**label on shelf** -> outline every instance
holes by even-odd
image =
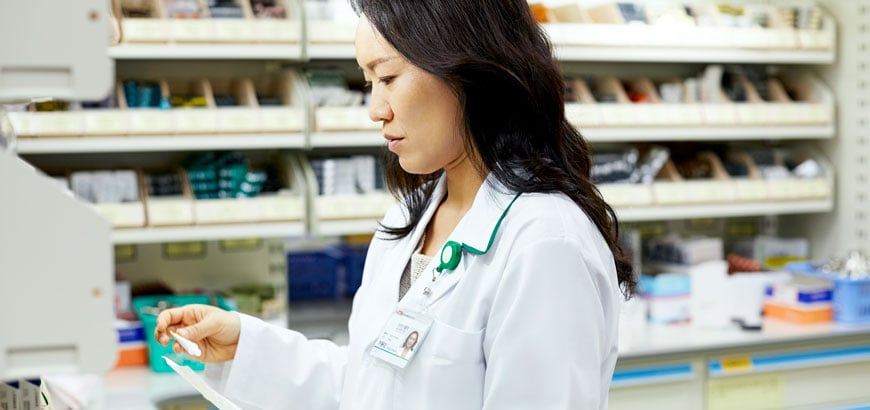
[[[256,132],[261,131],[259,109],[255,108],[241,107],[223,107],[217,109],[217,130],[223,132]]]
[[[169,134],[175,131],[175,120],[171,110],[146,109],[131,109],[129,112],[129,125],[131,134]]]
[[[261,107],[259,110],[261,131],[266,132],[300,132],[304,130],[305,124],[304,109],[293,107]]]
[[[246,19],[228,19],[213,19],[214,31],[215,35],[213,39],[220,42],[254,42],[258,37],[254,26],[259,22]]]
[[[184,20],[176,19],[171,21],[172,36],[173,40],[180,42],[207,42],[214,39],[214,28],[211,19],[193,20]]]
[[[771,409],[783,408],[784,387],[783,376],[776,374],[764,374],[731,378],[713,379],[707,382],[707,410],[728,410],[744,408]]]
[[[257,28],[256,35],[258,41],[267,42],[277,42],[296,43],[300,41],[301,31],[301,26],[298,22],[278,19],[266,19],[257,21]]]
[[[119,110],[84,110],[85,124],[85,132],[89,135],[125,135],[130,128],[129,119],[127,112]]]
[[[123,18],[121,21],[123,37],[122,42],[164,42],[169,40],[169,25],[167,20],[155,18]]]

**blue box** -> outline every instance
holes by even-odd
[[[368,247],[363,245],[345,245],[345,261],[346,273],[345,280],[346,286],[345,291],[345,295],[349,296],[353,296],[361,285],[363,273]]]
[[[664,296],[685,295],[690,293],[691,289],[691,283],[689,275],[678,273],[666,273],[655,275],[641,275],[639,283],[639,292],[644,295],[653,296]]]
[[[337,298],[340,294],[339,279],[345,272],[344,253],[341,247],[329,247],[322,250],[312,251],[301,251],[287,252],[288,296],[290,300],[309,300]]]
[[[832,302],[834,310],[834,320],[838,322],[851,323],[865,323],[870,322],[870,279],[852,279],[818,271],[811,262],[795,262],[786,265],[786,270],[794,273],[810,275],[831,281],[833,285]]]

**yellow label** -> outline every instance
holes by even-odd
[[[220,245],[221,249],[225,251],[241,251],[258,249],[262,243],[261,239],[254,238],[252,239],[243,239],[221,240]]]
[[[766,258],[763,262],[764,267],[771,269],[777,269],[785,267],[786,264],[793,262],[798,262],[805,261],[807,258],[799,257],[778,256]]]
[[[163,253],[167,259],[177,259],[200,258],[205,257],[206,253],[206,242],[176,242],[172,243],[167,243],[163,245]]]
[[[711,379],[707,385],[707,410],[757,409],[779,409],[783,407],[783,378],[781,374],[768,374]]]
[[[739,357],[734,357],[721,360],[721,364],[724,371],[732,371],[741,370],[739,371],[751,370],[753,365],[751,357],[745,356]]]
[[[128,244],[121,245],[114,245],[114,254],[116,263],[131,262],[136,259],[136,245]]]

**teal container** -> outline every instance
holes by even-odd
[[[165,363],[162,357],[166,356],[179,364],[187,366],[196,371],[202,371],[205,367],[204,363],[189,358],[183,354],[177,354],[172,351],[172,342],[166,346],[158,344],[154,336],[156,325],[157,316],[143,312],[144,308],[157,306],[158,302],[163,301],[179,306],[194,304],[210,304],[211,297],[207,295],[153,295],[133,298],[133,306],[143,324],[148,350],[150,367],[155,372],[165,373],[174,371]],[[233,310],[222,297],[217,296],[217,306],[225,310]]]

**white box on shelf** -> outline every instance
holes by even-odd
[[[32,135],[41,136],[77,136],[84,135],[85,131],[85,117],[81,111],[59,111],[57,112],[36,112],[30,113],[30,130]]]
[[[372,193],[370,194],[348,195],[339,195],[319,196],[315,197],[314,206],[318,219],[325,220],[356,219],[382,218],[388,209],[395,204],[395,200],[389,193]]]
[[[258,221],[266,222],[271,221],[292,221],[303,220],[305,216],[305,201],[303,197],[299,195],[264,194],[251,199],[251,205],[256,206],[258,215]]]
[[[254,43],[258,38],[256,26],[259,22],[253,20],[245,19],[219,18],[221,19],[212,19],[214,37],[212,39],[217,42],[236,43]]]
[[[736,106],[738,104],[724,103],[719,104],[700,104],[700,109],[702,116],[702,120],[704,124],[713,125],[724,125],[733,126],[738,125],[738,116]]]
[[[702,115],[700,106],[696,104],[671,104],[664,103],[660,104],[654,104],[648,105],[649,109],[652,113],[656,125],[668,125],[685,126],[698,125],[702,124]]]
[[[129,134],[144,134],[165,135],[174,133],[175,129],[175,118],[171,110],[167,110],[143,108],[137,108],[128,110],[129,122]]]
[[[193,201],[194,206],[195,224],[224,224],[233,223],[256,222],[259,217],[259,213],[256,207],[249,203],[249,199],[244,198],[240,199],[205,199]]]
[[[143,202],[137,200],[136,202],[116,203],[107,203],[93,204],[94,209],[107,220],[116,228],[124,228],[141,227],[145,226],[145,208]]]
[[[286,106],[269,106],[263,107],[262,105],[258,111],[260,118],[260,130],[263,132],[300,132],[305,130],[305,108]]]
[[[733,178],[731,182],[733,184],[735,192],[735,199],[739,201],[747,202],[762,201],[768,199],[768,187],[764,180],[747,178]]]
[[[610,183],[606,184],[601,184],[597,186],[602,195],[607,203],[615,207],[652,205],[653,201],[652,191],[649,185],[639,184],[633,184]]]
[[[198,134],[215,132],[218,119],[217,113],[214,109],[206,108],[182,108],[171,110],[174,118],[175,132],[179,134],[184,134],[189,133],[194,134]]]
[[[690,203],[730,203],[737,199],[736,189],[731,180],[706,179],[708,180],[688,180],[682,181],[685,185],[684,189],[688,191],[686,198]]]
[[[172,40],[176,42],[211,42],[215,37],[215,31],[212,19],[171,19],[170,24]]]
[[[317,131],[350,131],[377,130],[381,130],[381,124],[370,120],[367,107],[319,107],[315,109],[315,122]]]
[[[690,198],[690,194],[685,183],[681,181],[656,181],[651,184],[651,190],[653,195],[654,203],[663,205],[678,204],[683,204],[691,202]]]
[[[188,198],[181,196],[175,197],[149,197],[147,201],[147,206],[148,222],[149,226],[167,226],[192,225],[195,221],[193,207],[193,202]]]
[[[263,19],[257,21],[255,34],[257,42],[272,43],[298,43],[301,38],[301,24],[296,21],[277,19]]]
[[[115,109],[89,109],[83,111],[85,119],[85,133],[88,135],[126,135],[130,129],[130,118],[127,111]]]
[[[144,43],[159,43],[169,41],[171,36],[169,20],[157,18],[121,18],[122,34],[123,32],[122,42],[135,43],[143,42]]]
[[[565,103],[565,114],[567,121],[576,127],[595,127],[600,125],[600,113],[597,104],[569,103]]]
[[[34,134],[31,128],[31,113],[27,112],[8,112],[7,114],[12,126],[15,133],[19,136],[30,136]]]
[[[216,128],[218,132],[258,132],[262,130],[260,119],[261,121],[260,109],[251,107],[220,107],[216,108],[216,120],[217,118]]]

